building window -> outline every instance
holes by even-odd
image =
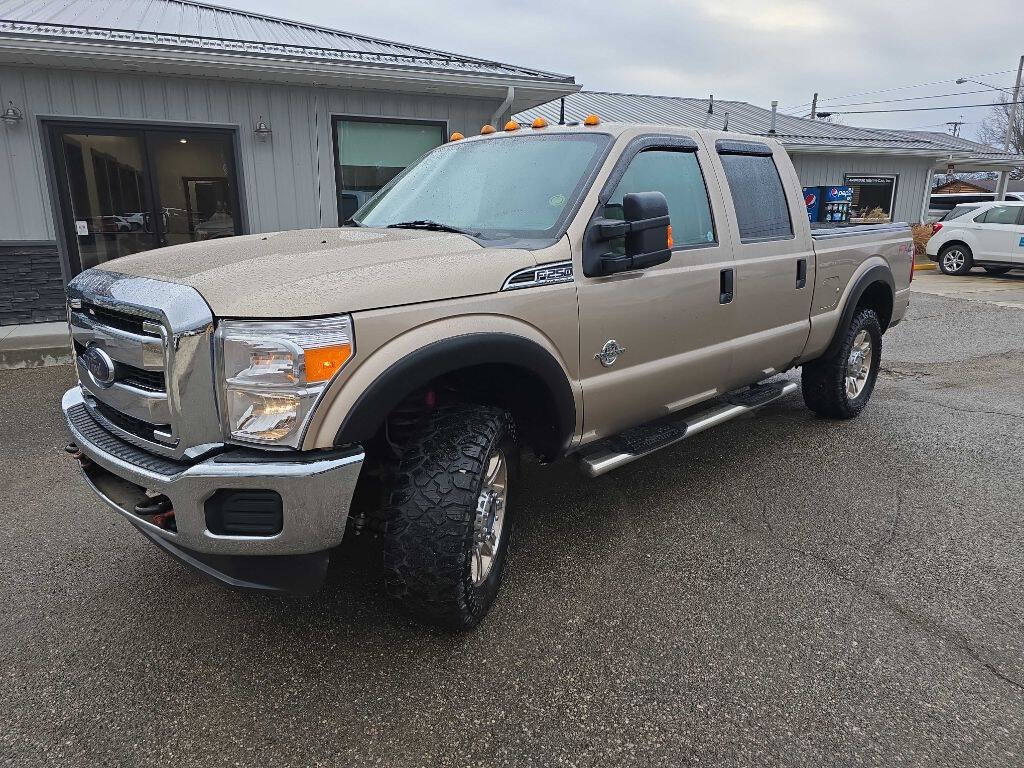
[[[442,123],[389,121],[376,121],[360,119],[334,118],[336,172],[339,222],[345,222],[380,189],[405,168],[428,151],[444,143],[446,125]]]
[[[75,273],[122,256],[160,247],[241,234],[232,134],[228,131],[209,129],[137,128],[54,124],[50,129],[62,223],[69,249],[70,272]]]
[[[754,242],[764,240],[793,238],[793,227],[783,185],[773,158],[769,155],[720,154],[736,212],[741,242]]]
[[[857,222],[870,221],[888,222],[892,221],[895,205],[895,199],[898,175],[862,175],[846,174],[844,178],[846,185],[853,188],[853,195],[851,203],[851,221]]]
[[[625,194],[649,191],[661,191],[667,199],[675,247],[707,246],[716,242],[715,233],[706,186],[696,155],[692,152],[661,150],[644,150],[633,158],[604,208],[604,218],[624,219],[622,203]],[[625,237],[612,242],[612,249],[624,252]]]

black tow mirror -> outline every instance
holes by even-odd
[[[624,253],[612,252],[604,253],[586,261],[584,273],[589,276],[604,275],[650,267],[667,262],[671,257],[672,242],[669,212],[667,200],[660,191],[624,194],[622,205],[624,220],[598,218],[593,223],[593,238],[599,242],[624,237],[625,246]]]

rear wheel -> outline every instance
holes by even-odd
[[[963,275],[969,273],[973,265],[973,254],[968,246],[960,244],[952,244],[944,247],[939,253],[938,257],[940,270],[946,275]]]
[[[985,266],[984,268],[987,273],[993,275],[1001,275],[1005,274],[1010,271],[1011,267],[993,267]]]
[[[844,334],[838,350],[833,356],[814,361],[802,367],[802,392],[805,403],[810,409],[821,416],[839,419],[848,419],[859,415],[869,400],[876,382],[880,363],[882,333],[878,316],[873,309],[863,308],[856,312],[850,325]]]
[[[385,576],[388,593],[410,613],[425,622],[444,627],[465,630],[473,628],[484,618],[500,588],[513,521],[509,506],[509,492],[517,473],[519,452],[510,415],[501,409],[487,406],[460,405],[437,410],[409,442],[398,467],[389,480],[389,500],[384,541]]]

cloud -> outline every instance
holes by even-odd
[[[845,102],[961,91],[953,82],[959,76],[994,72],[992,84],[1012,83],[1020,48],[1021,0],[987,0],[983,13],[964,13],[960,0],[814,0],[632,0],[613,3],[590,0],[508,0],[502,3],[467,3],[463,0],[377,0],[372,3],[338,3],[334,0],[218,0],[221,4],[389,39],[574,75],[588,89],[703,97],[713,92],[718,98],[744,100],[764,106],[776,98],[782,106],[805,111],[814,91],[820,92],[822,108]],[[956,111],[843,116],[844,123],[892,127],[927,127],[960,117]],[[843,96],[943,80],[931,89],[889,91],[865,97],[839,98]],[[923,102],[919,105],[964,104],[986,100],[972,95]],[[962,110],[968,123],[980,123],[988,110]],[[848,108],[870,109],[901,105],[882,104]]]
[[[833,19],[820,2],[805,2],[773,3],[762,0],[730,0],[726,2],[715,0],[702,0],[696,5],[708,18],[714,21],[752,29],[762,33],[769,33],[792,30],[807,33],[821,32],[830,28],[834,25]]]

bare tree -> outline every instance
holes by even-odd
[[[1002,148],[1005,141],[1010,112],[1010,94],[1004,93],[1000,99],[1003,103],[997,106],[993,107],[988,117],[984,119],[979,127],[978,134],[982,142]],[[1024,109],[1018,106],[1010,139],[1009,151],[1016,154],[1024,154]],[[1018,167],[1011,171],[1010,178],[1015,179],[1024,178],[1024,168]]]

